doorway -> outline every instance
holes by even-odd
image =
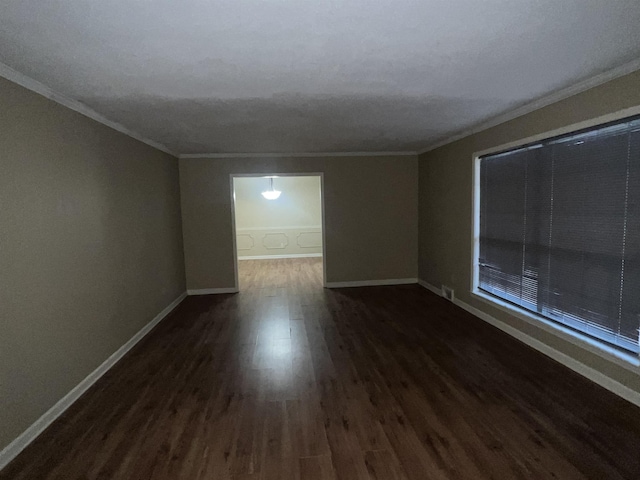
[[[231,174],[232,217],[235,275],[235,286],[240,291],[246,288],[269,284],[280,285],[287,282],[291,283],[310,282],[322,286],[326,285],[325,231],[323,173],[310,173],[288,174]]]

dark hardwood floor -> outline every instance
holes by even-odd
[[[599,479],[640,479],[640,410],[418,286],[379,287],[326,290],[321,287],[321,259],[241,261],[241,294],[190,297],[19,456],[0,475],[2,479],[319,479]]]

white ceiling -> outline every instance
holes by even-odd
[[[88,2],[84,0],[1,0],[0,5],[0,62],[34,79],[178,153],[417,151],[486,119],[640,57],[640,0],[107,0]]]

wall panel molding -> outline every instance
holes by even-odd
[[[296,244],[301,248],[322,248],[322,235],[320,231],[315,232],[309,231],[305,231],[303,232],[299,232],[296,236]],[[312,238],[305,243],[304,239],[310,237]]]
[[[275,259],[298,258],[321,258],[323,253],[304,253],[302,254],[289,254],[281,255],[275,254],[269,255],[247,256],[239,257],[239,261],[250,260],[264,260]]]
[[[285,250],[289,245],[289,238],[286,232],[271,232],[263,235],[262,240],[262,244],[266,249],[271,250],[277,249],[278,250]]]
[[[236,234],[236,242],[239,259],[289,258],[322,256],[322,227],[295,226],[286,228],[270,227],[249,228],[237,229]]]
[[[240,252],[240,250],[252,250],[255,246],[255,242],[254,238],[251,234],[245,233],[237,233],[237,248]],[[247,243],[247,238],[248,240],[251,243]]]

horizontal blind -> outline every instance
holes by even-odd
[[[640,313],[640,120],[633,123],[630,134],[629,151],[629,179],[627,191],[626,214],[626,227],[624,261],[624,268],[622,278],[622,299],[620,325],[621,335],[626,338],[633,339],[638,333]]]
[[[639,352],[640,299],[640,120],[632,119],[545,141],[529,147],[480,158],[480,243],[478,265],[480,289],[535,313],[629,351]]]

